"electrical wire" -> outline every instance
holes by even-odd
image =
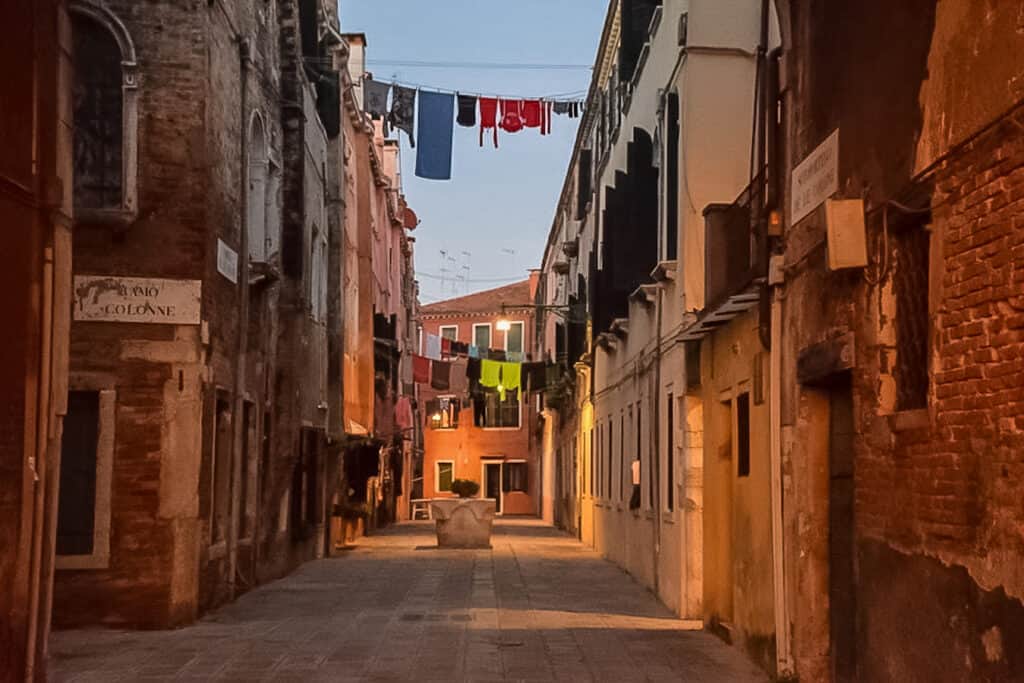
[[[536,99],[555,100],[578,101],[582,103],[587,92],[587,89],[580,89],[535,95],[488,93],[477,92],[472,90],[448,88],[415,81],[409,81],[402,79],[394,78],[390,79],[382,79],[380,82],[412,89],[439,93],[468,95],[479,97],[490,97],[502,99]],[[335,63],[330,59],[315,57],[304,57],[305,62],[332,69]]]
[[[592,65],[584,64],[523,63],[501,62],[469,62],[413,60],[368,59],[366,63],[387,66],[399,66],[423,68],[445,68],[487,70],[592,70]]]
[[[436,274],[422,272],[416,271],[416,277],[425,277],[431,279],[455,281],[462,283],[476,283],[499,282],[509,282],[518,281],[524,279],[522,276],[504,277],[498,278],[457,278],[453,276],[444,276]]]

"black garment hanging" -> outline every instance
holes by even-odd
[[[458,112],[456,120],[460,126],[469,127],[474,127],[476,124],[476,118],[477,100],[476,96],[459,94],[457,98],[458,106]]]
[[[415,147],[415,142],[413,134],[415,114],[416,89],[395,85],[392,94],[392,103],[389,121],[394,128],[405,131],[409,138],[411,147]]]
[[[384,116],[387,112],[387,101],[389,92],[391,87],[390,84],[383,83],[367,78],[363,83],[364,111],[375,118]]]

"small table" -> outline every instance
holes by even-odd
[[[411,499],[411,519],[414,520],[421,519],[420,514],[425,515],[421,518],[429,520],[432,518],[430,507],[430,499]]]

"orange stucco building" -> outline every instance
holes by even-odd
[[[465,391],[438,391],[424,384],[421,395],[425,424],[424,435],[423,498],[452,497],[449,487],[452,479],[469,479],[481,484],[478,496],[496,499],[499,515],[539,515],[541,506],[542,476],[540,458],[537,396],[524,391],[508,393],[504,402],[494,393],[475,405]],[[524,361],[533,360],[534,346],[536,277],[514,284],[421,307],[422,333],[436,335],[467,344],[521,354]],[[452,373],[465,373],[465,364],[464,360],[455,364]],[[509,323],[509,330],[500,330],[498,322],[503,319]]]

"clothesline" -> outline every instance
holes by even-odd
[[[410,146],[415,149],[417,141],[424,143],[416,152],[415,176],[433,180],[451,180],[454,126],[479,128],[479,144],[483,148],[485,136],[491,139],[494,147],[498,148],[499,128],[507,134],[515,134],[529,128],[538,129],[541,136],[550,135],[553,116],[565,116],[572,119],[582,116],[585,101],[581,99],[507,98],[485,97],[476,94],[451,91],[444,92],[418,89],[368,78],[363,78],[363,108],[371,117],[385,121],[384,134],[388,135],[388,125],[407,134]]]
[[[582,102],[587,92],[585,89],[540,95],[525,95],[521,94],[515,95],[479,92],[465,89],[455,89],[400,80],[393,79],[378,81],[423,92],[470,96],[480,98],[487,98],[513,100],[532,100],[536,99],[549,100],[565,100]]]
[[[564,99],[574,101],[582,101],[587,93],[587,88],[539,95],[516,95],[482,92],[466,89],[450,88],[393,78],[380,80],[379,82],[425,92],[430,92],[446,94],[458,94],[479,97],[503,99],[512,99],[529,100],[533,99],[556,100]],[[329,58],[307,57],[303,61],[326,67],[334,68],[334,61]],[[365,80],[374,80],[372,74],[367,74],[358,79],[358,85],[363,85]]]

